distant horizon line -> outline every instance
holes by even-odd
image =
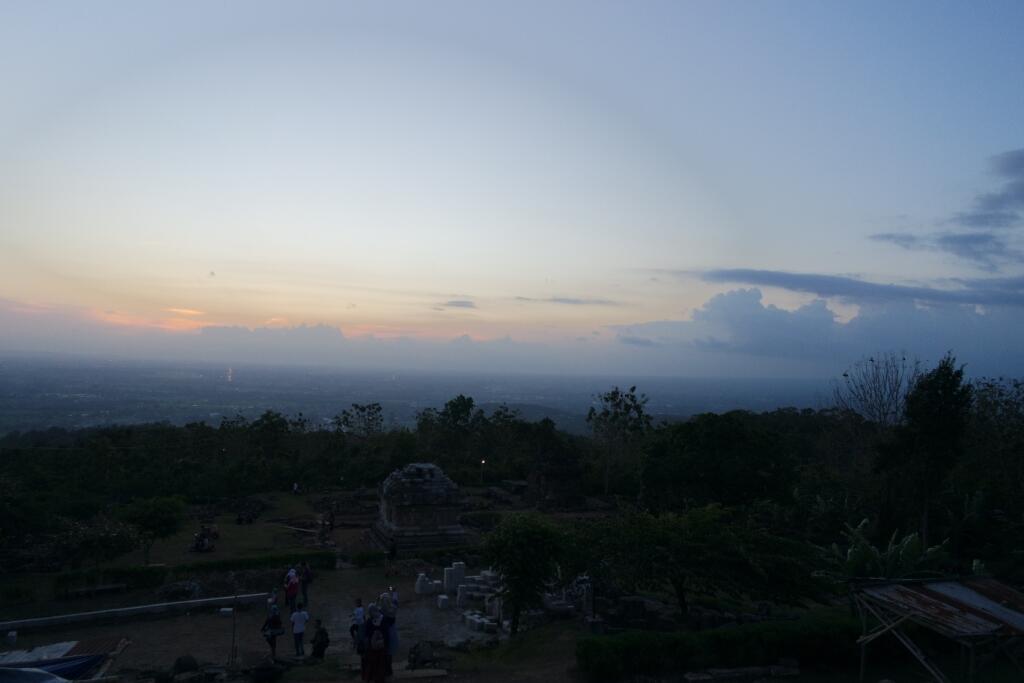
[[[579,373],[521,370],[509,370],[495,371],[446,369],[430,370],[420,368],[383,366],[361,367],[325,364],[321,362],[289,362],[261,363],[250,360],[199,360],[135,357],[121,357],[109,356],[103,353],[0,349],[0,364],[6,359],[63,360],[130,366],[151,365],[178,367],[284,370],[322,370],[337,373],[368,374],[396,374],[426,376],[505,377],[535,377],[610,380],[629,386],[645,380],[758,381],[796,381],[810,383],[835,380],[842,374],[813,376],[787,375],[741,375],[618,374]]]

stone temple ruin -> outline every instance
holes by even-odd
[[[438,466],[431,463],[413,463],[391,473],[380,486],[380,505],[379,516],[372,528],[373,537],[387,551],[402,556],[411,556],[420,551],[457,547],[466,544],[466,533],[459,520],[463,497],[457,486]]]

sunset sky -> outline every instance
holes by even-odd
[[[478,370],[711,374],[829,374],[868,353],[900,349],[931,360],[950,348],[979,373],[1024,373],[1024,3],[598,2],[560,3],[6,2],[0,9],[0,350]]]

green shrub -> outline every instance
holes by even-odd
[[[135,567],[123,567],[93,568],[82,570],[74,570],[61,573],[53,578],[53,590],[56,595],[62,595],[71,590],[109,584],[125,584],[128,589],[154,588],[163,584],[167,578],[170,569],[164,567],[139,566]]]
[[[795,658],[807,669],[827,670],[855,663],[857,654],[856,640],[860,633],[860,623],[847,612],[837,610],[812,613],[798,620],[769,622],[695,632],[675,632],[671,633],[631,631],[611,636],[588,637],[578,641],[576,654],[579,667],[592,681],[612,681],[635,675],[654,675],[720,666],[747,666],[775,664],[781,658]]]
[[[143,588],[153,588],[158,587],[166,581],[168,571],[167,567],[139,566],[135,567],[113,567],[102,570],[102,583],[125,583],[130,589]]]
[[[29,603],[33,602],[36,598],[35,592],[30,586],[16,584],[4,587],[0,593],[0,604],[7,605],[15,605]]]
[[[417,558],[434,564],[443,565],[448,565],[455,561],[465,561],[468,566],[476,566],[479,562],[478,555],[481,549],[471,546],[458,546],[454,547],[432,550],[426,550],[417,552]]]
[[[62,595],[71,590],[107,584],[126,584],[128,589],[145,589],[156,588],[173,579],[204,573],[282,568],[305,561],[315,570],[335,569],[337,557],[333,551],[314,551],[312,552],[281,554],[242,558],[230,558],[170,567],[154,566],[139,566],[96,568],[63,572],[53,578],[53,590],[55,595]]]
[[[383,566],[386,557],[386,553],[379,551],[365,551],[353,554],[351,561],[357,567],[361,568],[373,566]]]
[[[200,562],[174,567],[175,573],[197,573],[223,571],[235,571],[261,569],[284,568],[306,561],[312,569],[335,569],[337,555],[332,551],[311,551],[313,552],[279,554],[237,558],[230,558]]]
[[[502,513],[494,511],[488,511],[478,511],[468,512],[462,515],[461,520],[463,524],[485,532],[493,530],[502,520]]]

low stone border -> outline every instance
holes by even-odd
[[[252,604],[264,602],[268,598],[268,593],[254,593],[173,602],[167,602],[61,615],[50,616],[0,622],[0,631],[20,630],[94,621],[110,618],[124,618],[157,614],[178,612],[209,607],[230,607],[237,604]]]

